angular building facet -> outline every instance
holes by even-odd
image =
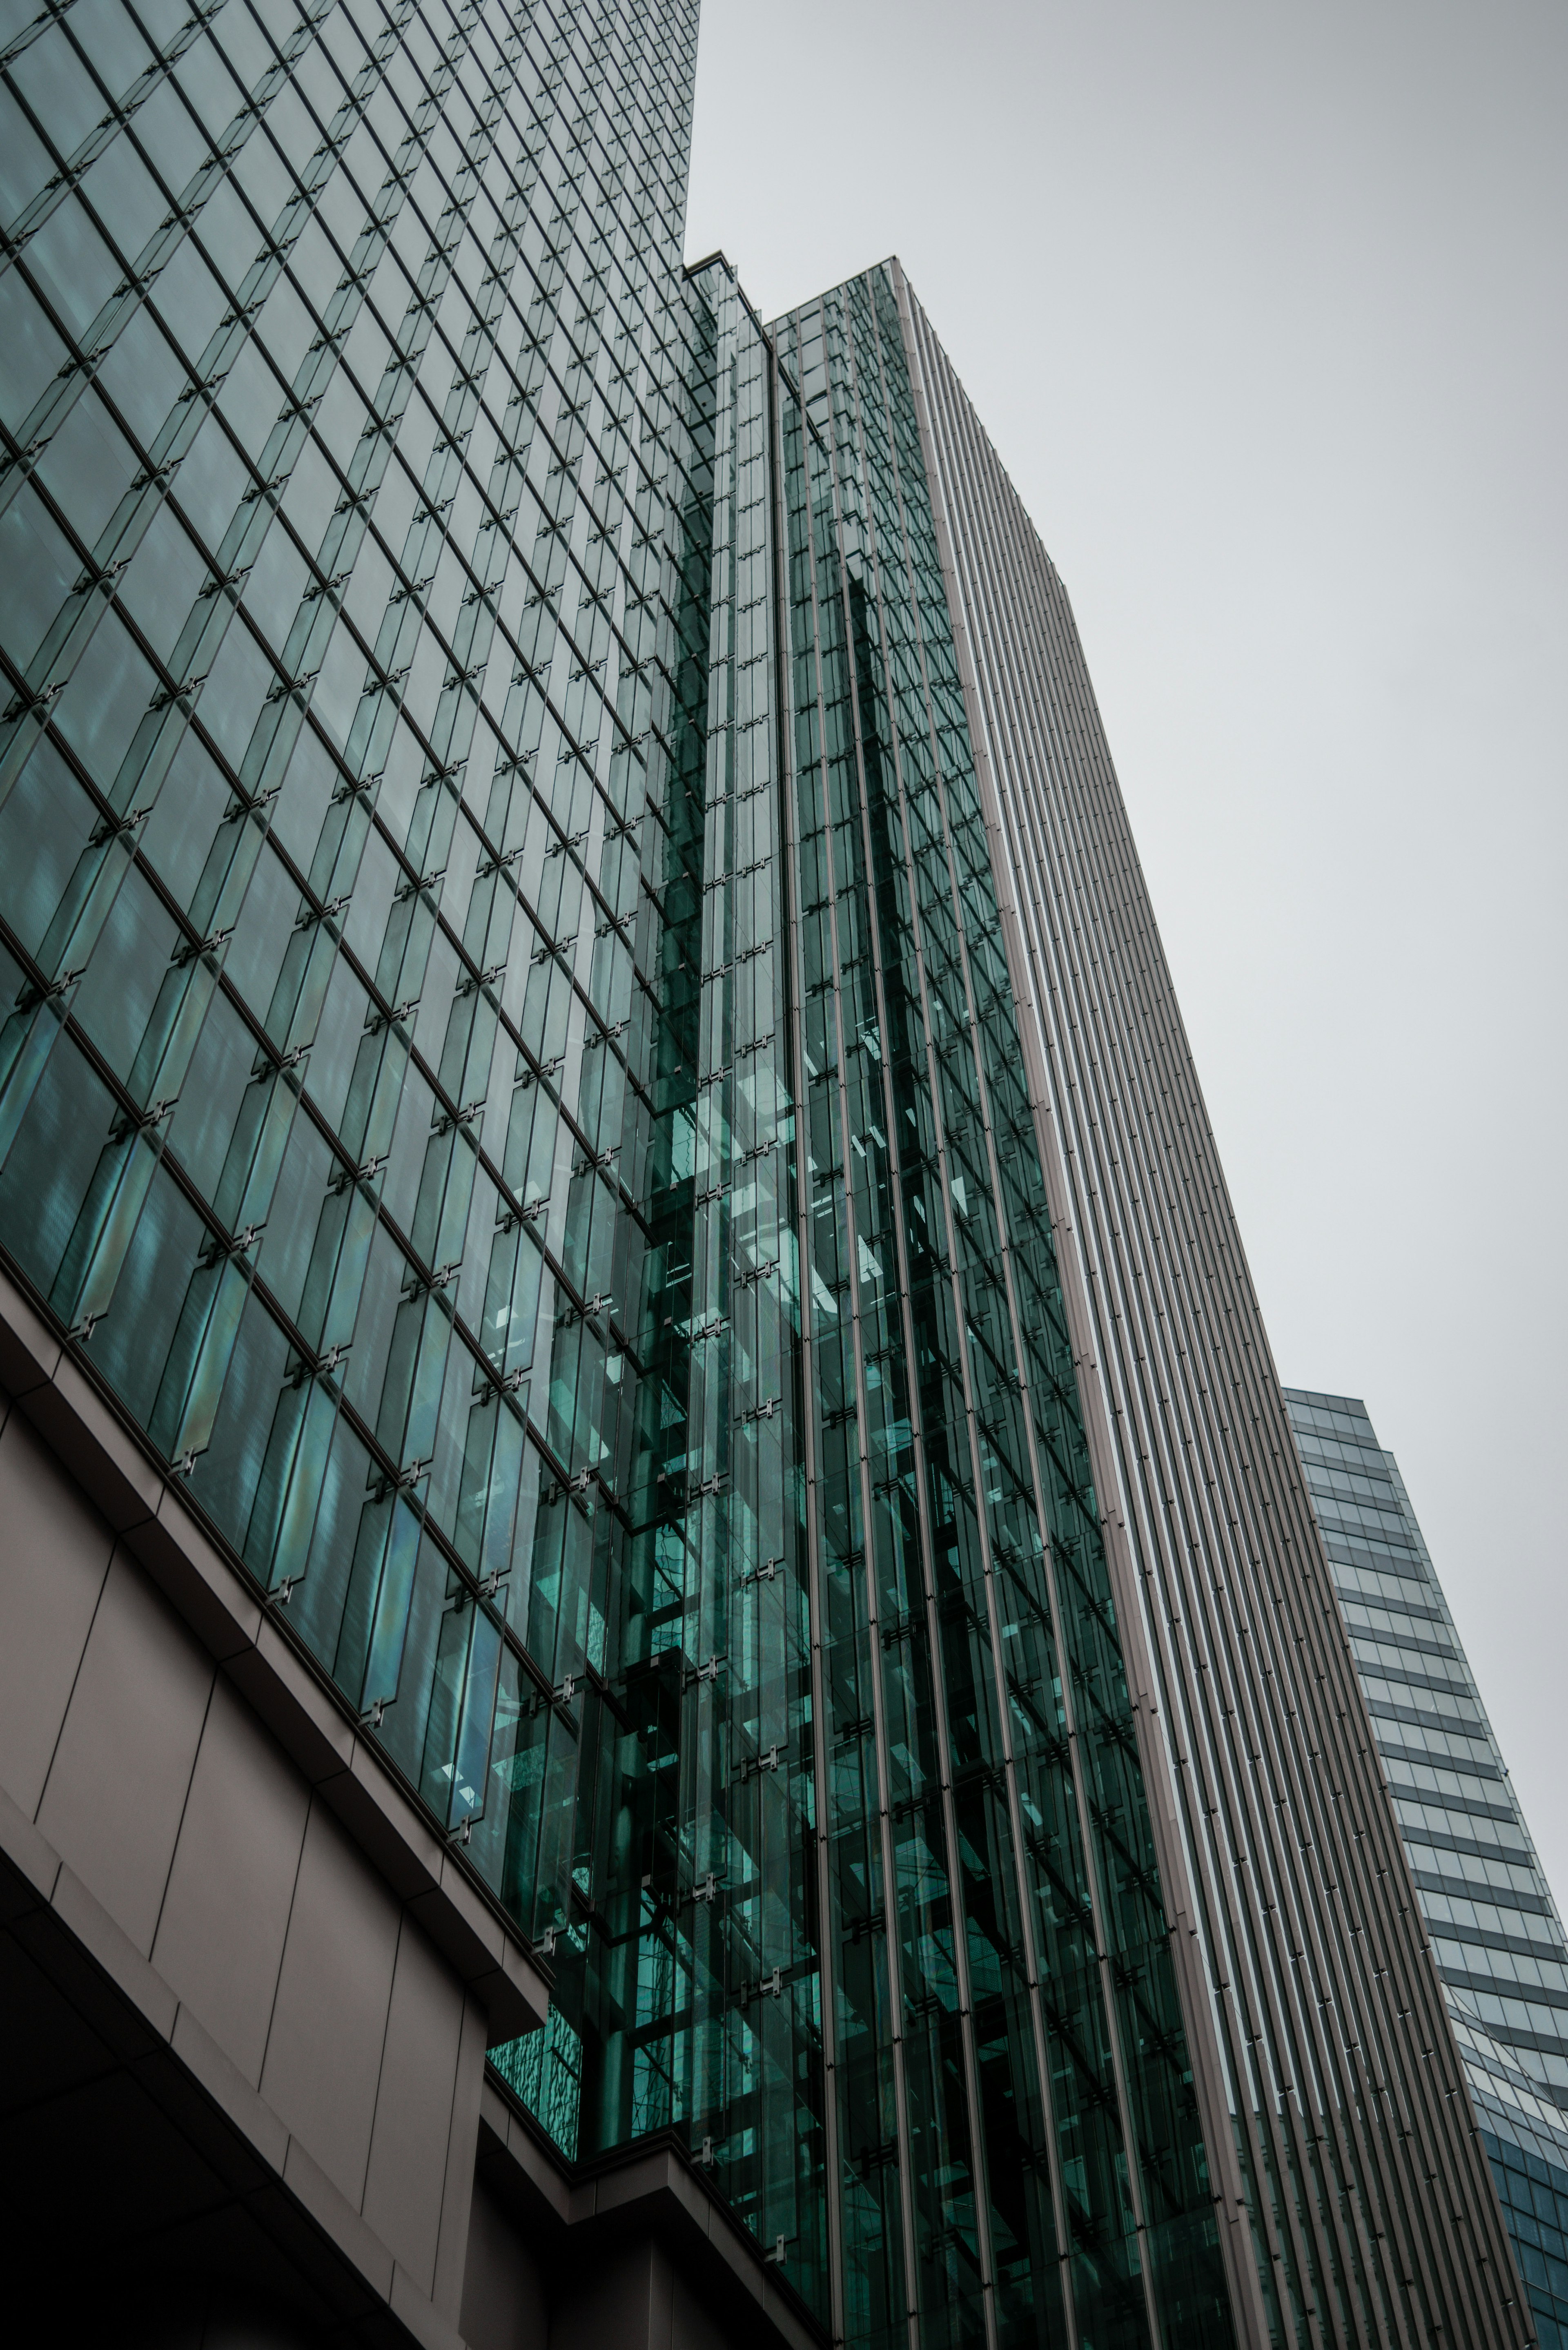
[[[1552,2350],[1568,2339],[1568,1941],[1393,1454],[1381,1449],[1361,1400],[1302,1389],[1284,1393],[1438,1970],[1444,1982],[1470,2091],[1541,2341]]]
[[[1523,2344],[1534,2338],[1412,1879],[1063,587],[895,260],[764,327],[722,257],[680,265],[697,7],[394,0],[66,0],[5,36],[0,370],[0,1814],[5,1827],[9,2223],[67,2320],[99,2294],[167,2328],[265,2308],[288,2338],[503,2345],[842,2343],[879,2350]]]

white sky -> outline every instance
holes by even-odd
[[[1361,1395],[1402,1469],[1554,1887],[1568,1904],[1565,1269],[1565,622],[1568,619],[1568,15],[1555,0],[1057,1],[933,0],[704,0],[688,254],[724,248],[764,317],[897,251],[1069,586],[1284,1382]]]

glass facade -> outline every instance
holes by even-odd
[[[722,257],[681,266],[696,0],[57,0],[0,26],[0,1242],[4,1264],[552,1980],[547,2025],[491,2054],[493,2074],[568,2165],[673,2137],[830,2337],[875,2350],[1198,2350],[1312,2334],[1301,2293],[1393,2293],[1355,2210],[1355,2145],[1275,2161],[1256,2133],[1286,2111],[1241,2080],[1199,1826],[1157,1705],[1078,1261],[991,788],[1004,727],[967,668],[950,491],[929,440],[934,342],[890,262],[764,328]],[[1556,2209],[1515,2137],[1542,2261]],[[1022,679],[1011,619],[997,619],[986,659]],[[1336,2075],[1322,2105],[1348,2131],[1361,2094]],[[1068,806],[1071,764],[1026,791]]]
[[[1568,2345],[1568,1942],[1393,1454],[1381,1449],[1361,1400],[1302,1389],[1284,1392],[1438,1970],[1445,1985],[1469,2088],[1541,2341],[1550,2350]]]
[[[256,5],[154,16],[87,1],[16,32],[7,53],[1,901],[5,951],[0,1237],[13,1263],[555,1973],[551,2025],[495,2060],[569,2158],[676,2126],[810,2303],[866,2342],[1057,2339],[1069,2305],[1096,2341],[1198,2340],[1220,2303],[1213,2223],[1016,1038],[896,317],[877,272],[784,328],[793,383],[723,265],[679,271],[695,11]]]
[[[809,2279],[821,2218],[794,2213],[795,2168],[812,2163],[809,1983],[766,2011],[737,2005],[765,1950],[795,1967],[805,1793],[771,1775],[732,1807],[752,1821],[716,1981],[724,2049],[669,1974],[709,1945],[711,1910],[678,1912],[677,1858],[731,1883],[711,1835],[714,1778],[783,1743],[804,1700],[784,1583],[752,1595],[744,1655],[722,1636],[730,1575],[784,1554],[781,1099],[771,804],[741,806],[771,746],[714,760],[708,697],[753,671],[709,660],[716,534],[734,507],[735,429],[716,442],[717,375],[749,447],[763,397],[755,336],[742,363],[680,268],[696,8],[217,5],[198,12],[82,3],[15,29],[5,52],[0,795],[0,1235],[11,1262],[520,1929],[555,1961],[563,1993],[541,2103],[568,2150],[725,2106],[741,2208],[787,2235]],[[756,837],[744,880],[713,881],[731,840]],[[771,2064],[785,2086],[779,2114],[749,2087]],[[704,943],[736,934],[724,978]]]
[[[838,396],[810,415],[724,267],[678,268],[696,12],[220,4],[195,19],[79,5],[18,30],[5,54],[5,498],[0,1235],[12,1263],[555,1973],[551,2025],[495,2060],[569,2158],[675,2126],[810,2303],[867,2341],[1057,2338],[1070,2301],[1097,2340],[1147,2341],[1152,2290],[1178,2341],[1214,2306],[1213,2230],[1012,1019],[928,508],[898,516],[919,475],[882,279],[834,296],[801,363],[815,385],[828,329]],[[894,370],[868,400],[842,365],[854,319],[862,367]],[[829,2277],[828,2144],[842,2186]]]

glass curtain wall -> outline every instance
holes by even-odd
[[[808,1367],[808,1528],[821,1647],[815,1713],[823,1801],[823,1939],[845,2336],[867,2345],[1224,2343],[1231,2336],[1209,2184],[1066,1328],[909,380],[889,274],[875,269],[778,324],[794,738],[802,1295]]]
[[[503,0],[224,0],[197,7],[78,0],[16,28],[0,56],[5,245],[0,262],[0,1241],[15,1268],[523,1932],[579,1961],[597,1901],[598,1756],[634,1580],[646,1583],[664,1365],[687,1347],[663,1296],[680,1247],[670,1180],[693,1150],[701,875],[705,620],[691,634],[691,519],[708,496],[712,332],[680,277],[696,6],[507,6]],[[658,2109],[658,2056],[608,2063],[596,2108]],[[581,2067],[582,2040],[568,2007],[551,2037]],[[577,2128],[560,2083],[549,2109],[564,2144]]]
[[[649,1227],[634,1468],[616,1549],[594,1791],[580,1803],[574,1877],[583,1919],[556,1944],[557,2012],[543,2061],[536,2036],[500,2060],[540,2112],[581,2112],[572,2153],[597,2153],[663,2126],[676,2129],[808,2303],[826,2312],[827,2255],[816,1912],[809,1589],[804,1565],[795,1140],[784,899],[771,353],[727,266],[719,261],[690,280],[689,472],[676,623],[680,651],[669,815],[679,861],[665,888],[665,983],[679,1014],[665,1024],[652,1147],[640,1187]]]
[[[1378,1745],[1496,2183],[1542,2343],[1550,2350],[1568,2345],[1568,1941],[1393,1454],[1381,1449],[1363,1401],[1314,1391],[1283,1390]]]
[[[824,2292],[819,1998],[811,1933],[808,1631],[800,1563],[799,1376],[768,446],[773,413],[764,342],[723,270],[689,283],[680,268],[696,7],[233,0],[198,9],[79,2],[18,28],[0,57],[5,244],[0,275],[0,1241],[11,1263],[555,1974],[550,2023],[495,2062],[569,2158],[677,2126],[810,2301]]]
[[[823,2320],[857,2343],[1216,2344],[1229,2338],[1208,2181],[909,385],[889,279],[876,270],[783,324],[784,369],[723,263],[680,273],[697,9],[616,0],[68,0],[0,40],[0,1248],[16,1275],[555,1977],[551,2022],[494,2063],[568,2159],[674,2130]]]

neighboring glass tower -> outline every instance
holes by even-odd
[[[919,2309],[922,2341],[1064,2339],[1069,2312],[1085,2342],[1220,2344],[1231,2335],[1211,2192],[1023,1054],[893,269],[879,268],[779,324],[797,946],[802,1302],[810,1367],[806,1533],[821,1656],[815,1712],[828,1834],[821,1852],[825,2008],[836,2016],[834,2130],[840,2175],[850,2340],[891,2343]]]
[[[1361,1400],[1303,1390],[1284,1391],[1438,1965],[1447,1988],[1470,2088],[1543,2345],[1568,2345],[1568,1942],[1393,1455],[1380,1448]]]
[[[1516,2345],[1513,2281],[1330,1590],[1064,592],[895,260],[763,328],[722,256],[681,268],[696,0],[55,0],[0,50],[0,1268],[159,1495],[190,1513],[275,1642],[386,1763],[462,1899],[551,1974],[548,2023],[492,2052],[493,2095],[578,2178],[657,2138],[749,2230],[805,2327],[867,2350],[1222,2350],[1230,2343]]]

